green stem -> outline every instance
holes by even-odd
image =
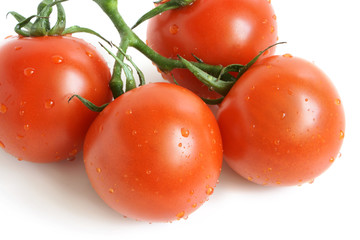
[[[176,68],[186,68],[186,65],[182,61],[174,59],[170,59],[163,56],[159,54],[152,49],[143,42],[131,29],[125,22],[118,10],[118,0],[92,0],[100,6],[100,7],[110,19],[119,33],[121,40],[120,47],[125,53],[128,47],[134,47],[159,67],[159,69],[165,72],[168,72]],[[218,76],[220,73],[223,67],[221,66],[208,65],[208,64],[196,62],[190,62],[197,67],[213,76]],[[120,79],[121,67],[116,62],[114,69],[114,76],[111,82],[111,87],[118,87],[118,84],[120,84]],[[122,59],[124,58],[123,54],[119,54],[116,56]],[[118,94],[115,94],[114,97],[118,96]]]

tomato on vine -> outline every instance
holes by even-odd
[[[266,0],[230,0],[226,1],[210,0],[196,0],[191,5],[174,10],[170,10],[150,19],[147,31],[147,42],[150,47],[163,56],[173,59],[177,59],[180,56],[188,60],[196,61],[198,60],[208,64],[226,66],[230,64],[246,64],[256,56],[259,52],[267,47],[276,43],[277,39],[277,27],[276,16],[270,2]],[[186,69],[174,69],[168,74],[167,72],[163,73],[163,77],[171,81],[174,77],[179,84],[191,90],[200,96],[206,98],[218,96],[216,93],[200,82]],[[269,55],[274,53],[275,47],[265,53]]]
[[[311,181],[330,167],[337,157],[343,142],[345,129],[345,123],[344,110],[338,93],[328,77],[315,65],[299,58],[287,54],[283,56],[275,56],[264,58],[251,67],[235,84],[224,99],[218,111],[218,121],[222,136],[224,148],[224,159],[236,172],[245,178],[256,183],[270,186],[289,185],[299,185]]]
[[[72,159],[82,150],[82,146],[87,130],[97,113],[90,111],[79,101],[68,102],[69,98],[75,94],[82,95],[97,104],[103,104],[111,101],[112,97],[108,84],[111,76],[108,66],[104,59],[93,46],[83,40],[70,36],[71,31],[62,36],[65,31],[63,23],[65,18],[62,7],[57,3],[59,14],[58,22],[52,29],[48,28],[48,18],[46,14],[50,14],[50,5],[40,5],[39,16],[34,23],[30,23],[31,17],[27,19],[14,12],[10,12],[20,21],[16,28],[19,36],[8,37],[0,45],[0,146],[6,151],[21,160],[36,162],[52,162],[67,159]]]
[[[105,108],[94,121],[86,136],[84,147],[84,159],[87,173],[93,187],[101,198],[113,209],[130,218],[152,222],[167,222],[186,217],[202,205],[214,191],[221,170],[222,160],[222,145],[220,132],[215,117],[205,103],[197,96],[188,90],[177,85],[166,83],[151,83],[126,92],[118,97]]]

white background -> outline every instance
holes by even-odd
[[[276,48],[278,54],[289,53],[313,61],[327,73],[339,90],[345,109],[347,122],[345,139],[340,158],[336,160],[331,168],[311,184],[306,184],[300,187],[272,188],[255,185],[239,177],[224,164],[220,182],[210,200],[187,219],[170,223],[147,223],[126,219],[106,206],[92,189],[86,175],[81,158],[73,162],[63,162],[51,164],[35,164],[17,160],[0,150],[0,239],[29,239],[31,235],[37,239],[153,239],[215,239],[219,238],[234,239],[284,239],[288,240],[305,239],[360,239],[360,156],[359,152],[360,118],[360,102],[359,98],[360,66],[360,19],[358,15],[360,4],[359,0],[271,0],[278,19],[279,41],[289,42]],[[68,18],[68,25],[78,25],[92,28],[115,42],[119,41],[117,34],[109,20],[91,0],[71,0],[64,4]],[[0,1],[0,39],[12,34],[15,21],[11,16],[5,17],[8,11],[15,10],[26,16],[34,14],[39,1],[31,0]],[[152,0],[119,0],[121,14],[131,26],[138,17],[153,7]],[[142,68],[146,75],[148,81],[161,81],[161,78],[149,61],[135,52],[131,51],[134,59]],[[145,40],[146,23],[135,31]],[[87,35],[76,35],[85,38],[99,48],[96,39]]]

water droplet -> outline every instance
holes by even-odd
[[[96,168],[96,172],[99,173],[101,173],[102,169],[101,171],[101,168]]]
[[[262,23],[264,24],[268,23],[268,19],[263,19]]]
[[[27,131],[30,129],[30,125],[29,124],[25,124],[24,126],[24,130]]]
[[[293,91],[289,89],[288,90],[288,94],[292,96],[293,95]]]
[[[344,139],[345,135],[343,131],[341,129],[340,134],[340,138],[341,140]]]
[[[335,160],[335,158],[331,157],[329,161],[331,162],[329,163],[333,163]]]
[[[76,149],[73,149],[73,150],[69,152],[69,156],[74,156],[78,153],[78,149],[74,148]]]
[[[281,181],[277,180],[279,181],[276,181],[276,184],[279,185],[281,184]]]
[[[191,190],[190,193],[190,195],[194,195],[194,190]]]
[[[46,109],[50,109],[54,107],[55,103],[53,100],[49,100],[45,101],[45,104],[44,105]]]
[[[173,33],[173,35],[178,33],[179,29],[179,27],[175,24],[174,24],[170,26],[169,30],[172,35]]]
[[[110,194],[114,193],[114,189],[112,188],[110,188],[109,191],[109,193],[112,193]]]
[[[16,46],[13,48],[17,51],[22,49],[22,46]]]
[[[182,143],[180,143],[179,142],[178,147],[182,147]]]
[[[20,116],[24,116],[25,112],[24,110],[20,110],[19,113]]]
[[[137,131],[135,130],[134,131],[133,129],[132,134],[134,137],[137,133]]]
[[[315,180],[316,179],[313,179],[309,181],[309,184],[313,184]]]
[[[150,175],[152,171],[151,170],[147,170],[146,173],[148,175]]]
[[[5,114],[6,113],[8,109],[4,104],[0,104],[0,113]]]
[[[284,111],[281,115],[281,119],[283,120],[284,118],[285,120],[286,114]]]
[[[89,51],[86,51],[86,55],[91,58],[93,57],[93,53]]]
[[[250,175],[247,179],[250,181],[253,181],[253,179]]]
[[[273,26],[271,26],[270,31],[272,33],[276,32],[275,31],[275,27]]]
[[[24,136],[19,134],[16,136],[17,141],[18,140],[20,140],[24,138]]]
[[[336,105],[341,105],[341,100],[340,99],[336,99],[335,102]]]
[[[63,62],[64,58],[63,57],[58,55],[55,55],[51,57],[52,62],[56,64],[59,64]]]
[[[158,134],[158,130],[156,128],[153,132],[154,134]]]
[[[207,187],[206,192],[207,195],[212,195],[214,191],[215,190],[211,187],[207,186],[206,189]]]
[[[5,148],[5,147],[4,143],[0,141],[0,148],[6,149]]]
[[[179,52],[179,47],[175,46],[173,48],[174,55],[175,53],[177,55]]]
[[[31,67],[26,68],[24,70],[24,74],[26,77],[30,77],[31,76],[35,73],[35,69]]]
[[[292,58],[294,57],[290,54],[288,53],[281,56],[284,56],[282,57],[288,58]]]
[[[307,98],[306,97],[305,102],[308,102],[310,100]]]
[[[192,203],[192,208],[196,208],[197,206],[197,204],[195,202],[193,205]]]
[[[185,216],[185,212],[183,211],[181,212],[179,212],[176,216],[178,220],[179,220]]]
[[[184,137],[188,137],[190,133],[188,129],[182,128],[181,129],[181,135]]]
[[[275,145],[279,146],[280,144],[280,140],[275,140],[274,143]]]
[[[271,17],[275,20],[277,20],[277,16],[275,14]]]
[[[133,113],[131,109],[127,110],[126,113],[127,115],[131,115]]]

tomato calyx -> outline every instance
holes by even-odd
[[[171,10],[190,5],[197,0],[172,0],[164,2],[163,0],[154,3],[158,5],[157,6],[148,12],[143,15],[134,25],[132,28],[133,29],[145,21],[162,13],[166,11]]]
[[[81,27],[77,26],[66,28],[66,16],[65,11],[61,3],[69,0],[44,0],[37,6],[37,14],[31,16],[27,18],[16,12],[10,11],[8,14],[12,15],[18,22],[14,29],[15,32],[20,35],[26,37],[58,36],[69,35],[76,33],[82,32],[91,34],[96,36],[107,42],[110,42],[96,32],[88,28]],[[49,20],[51,14],[53,10],[53,6],[56,6],[57,10],[57,21],[52,28]],[[35,21],[33,23],[31,22],[35,17]]]
[[[286,42],[280,42],[270,46],[263,50],[249,62],[245,65],[239,64],[231,64],[227,66],[222,68],[218,76],[219,77],[214,77],[196,66],[189,61],[179,56],[178,57],[184,64],[188,70],[193,73],[196,78],[207,86],[212,90],[218,93],[223,96],[217,99],[212,99],[202,98],[207,104],[212,105],[216,105],[222,102],[222,101],[232,87],[240,78],[258,59],[262,54],[271,48],[275,46],[280,44],[284,44]],[[231,73],[236,73],[236,78],[231,79],[223,77],[228,75],[225,75]]]

